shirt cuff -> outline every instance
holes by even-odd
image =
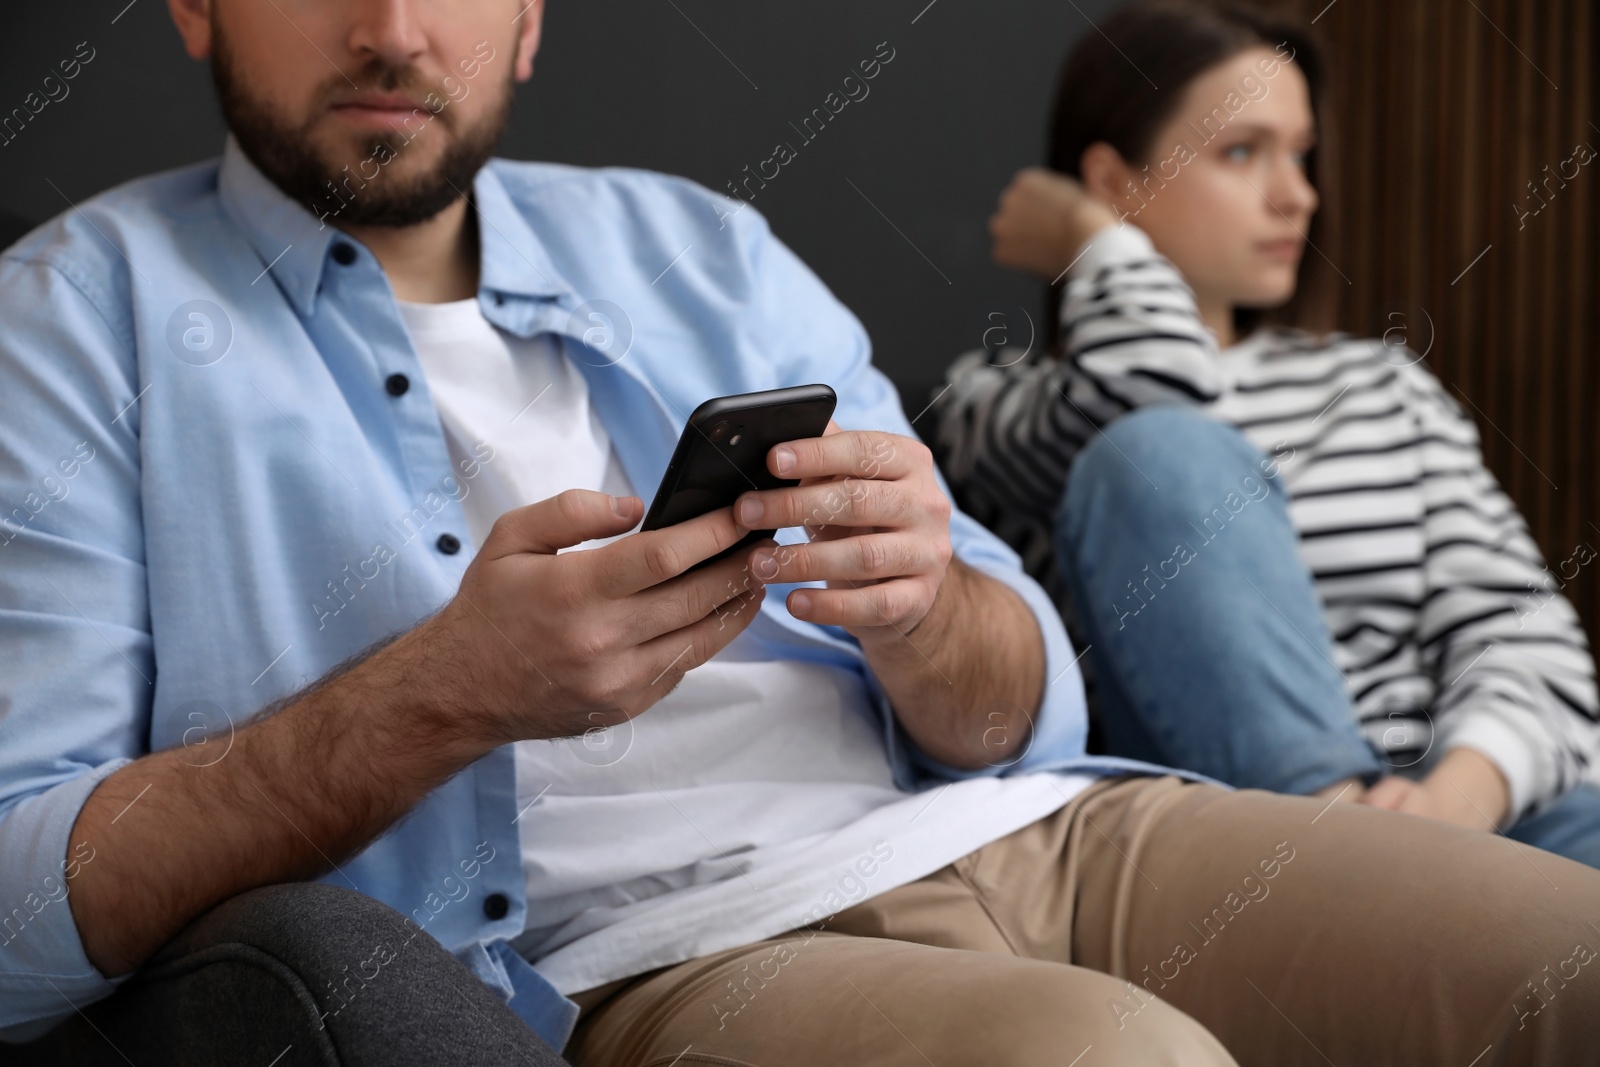
[[[1041,764],[1082,756],[1088,727],[1083,683],[1076,656],[1057,609],[1039,585],[1017,567],[986,557],[963,559],[975,570],[1006,585],[1021,597],[1039,624],[1045,651],[1044,686],[1040,705],[1033,719],[1030,736],[1019,753],[978,768],[957,768],[935,759],[911,744],[910,756],[914,768],[939,780],[950,781],[1031,771]]]
[[[1103,270],[1109,267],[1149,259],[1159,255],[1150,239],[1143,230],[1128,222],[1102,228],[1081,246],[1069,272],[1069,278],[1073,280],[1094,278]]]
[[[1556,787],[1555,767],[1541,748],[1509,721],[1504,708],[1494,711],[1461,709],[1458,722],[1453,722],[1441,745],[1444,751],[1460,747],[1471,748],[1490,760],[1501,772],[1509,785],[1509,810],[1501,828],[1512,825],[1528,813],[1529,807],[1548,798]]]
[[[92,845],[81,853],[71,847],[70,834],[84,803],[101,781],[131,760],[119,757],[19,801],[0,817],[0,855],[7,857],[0,868],[0,953],[0,1042],[23,1042],[43,1035],[74,1011],[110,994],[129,975],[109,980],[88,961],[70,906],[71,876],[94,859]]]

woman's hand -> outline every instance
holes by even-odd
[[[1367,790],[1360,803],[1410,813],[1474,829],[1491,831],[1497,829],[1509,813],[1509,788],[1497,767],[1486,757],[1470,748],[1461,747],[1450,750],[1421,782],[1395,776],[1386,777]]]
[[[1044,168],[1032,167],[1019,171],[1001,196],[996,214],[990,219],[989,228],[993,241],[993,259],[1002,266],[1029,272],[1051,281],[1056,280],[1076,257],[1084,243],[1098,231],[1116,223],[1117,219],[1109,207],[1092,197],[1077,180]]]

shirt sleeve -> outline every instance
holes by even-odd
[[[876,429],[916,439],[893,384],[872,364],[870,342],[860,322],[795,255],[774,236],[753,210],[739,213],[758,286],[765,348],[779,361],[783,379],[794,382],[823,381],[832,385],[840,398],[835,419],[843,429]],[[901,788],[919,788],[934,781],[1025,771],[1055,756],[1081,755],[1086,719],[1082,680],[1070,642],[1058,612],[1040,586],[1023,572],[1017,554],[972,518],[953,507],[949,524],[953,553],[970,566],[1015,590],[1038,621],[1045,647],[1044,692],[1026,755],[1004,765],[967,770],[951,767],[925,755],[899,726],[876,678],[868,670],[868,682],[883,717],[890,760]],[[936,469],[941,488],[949,495],[949,487]]]
[[[1174,265],[1157,253],[1145,233],[1132,225],[1105,228],[1089,240],[1071,269],[1063,295],[1061,360],[1005,349],[998,360],[985,351],[968,353],[952,365],[936,405],[935,451],[963,500],[981,514],[1013,512],[1043,521],[1051,521],[1062,497],[1071,463],[1093,435],[1125,411],[1157,403],[1211,404],[1221,392],[1215,340],[1197,316],[1193,294]]]
[[[0,693],[0,955],[0,1041],[28,1040],[115,987],[87,960],[68,901],[74,876],[95,859],[95,842],[70,836],[81,806],[101,779],[143,752],[155,672],[149,623],[140,514],[135,364],[130,323],[108,312],[116,304],[89,273],[70,264],[25,258],[14,252],[0,265],[0,483],[0,646],[6,650],[8,678]]]
[[[1489,758],[1504,773],[1510,788],[1510,810],[1504,826],[1546,809],[1578,783],[1600,749],[1594,662],[1577,615],[1561,591],[1564,584],[1546,565],[1521,515],[1482,462],[1477,429],[1435,378],[1420,366],[1403,368],[1403,381],[1423,419],[1425,535],[1425,594],[1418,627],[1424,665],[1438,686],[1433,704],[1437,753],[1468,746]],[[1576,556],[1557,567],[1571,580],[1581,562]]]

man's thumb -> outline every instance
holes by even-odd
[[[504,513],[496,522],[480,553],[495,558],[519,552],[551,554],[591,539],[616,535],[631,529],[642,517],[642,502],[635,496],[616,496],[590,490],[572,489],[536,503]]]

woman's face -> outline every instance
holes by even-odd
[[[1183,272],[1203,307],[1273,307],[1293,297],[1299,263],[1318,198],[1304,171],[1305,154],[1314,144],[1315,131],[1307,81],[1285,45],[1276,50],[1262,46],[1244,51],[1194,78],[1176,115],[1156,132],[1147,160],[1116,166],[1113,200],[1119,216],[1145,230],[1157,248]]]

